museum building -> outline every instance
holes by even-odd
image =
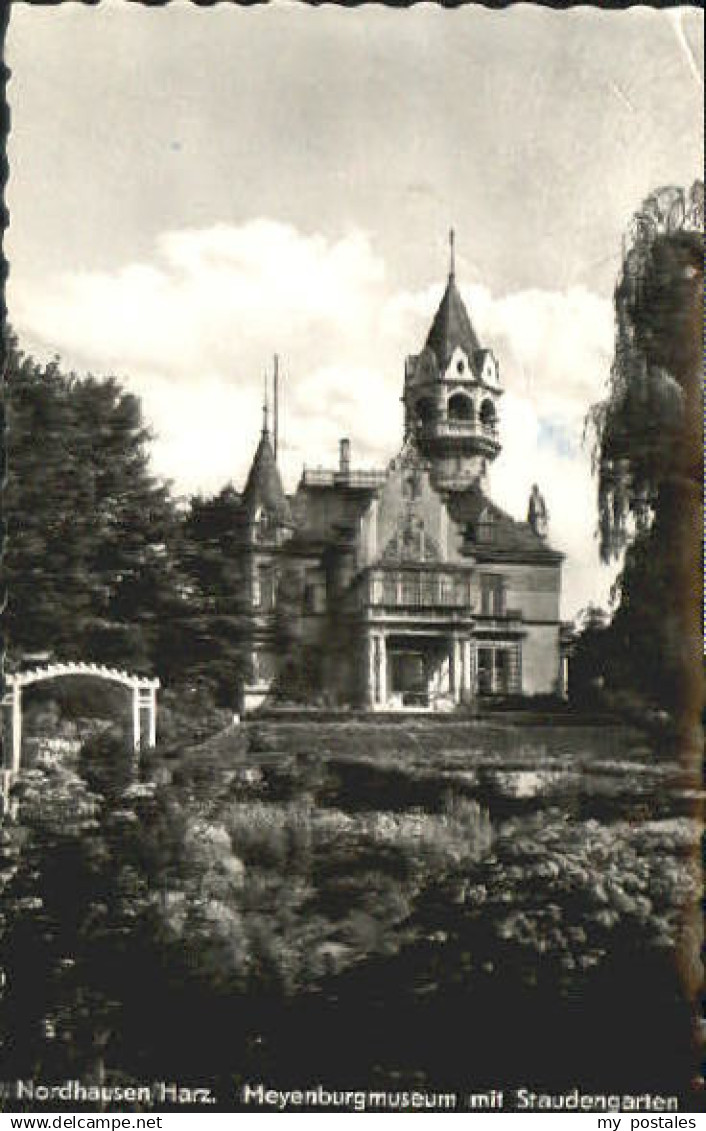
[[[400,451],[383,470],[356,470],[348,438],[340,441],[338,466],[330,470],[305,468],[294,496],[286,496],[278,467],[276,425],[271,436],[267,414],[240,503],[237,539],[241,585],[242,663],[241,710],[248,712],[274,701],[309,701],[379,710],[450,710],[478,698],[561,694],[564,674],[559,607],[563,555],[547,543],[547,511],[537,486],[531,490],[526,521],[514,520],[491,500],[488,471],[501,449],[502,386],[496,357],[480,344],[456,283],[453,252],[447,285],[421,352],[407,358],[403,375],[404,435]]]

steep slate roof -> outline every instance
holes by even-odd
[[[290,506],[284,491],[281,478],[276,463],[268,431],[264,429],[254,457],[243,493],[242,500],[244,508],[249,517],[253,516],[260,507],[274,516],[285,525],[292,525],[292,516]]]
[[[476,355],[482,348],[473,327],[452,273],[449,277],[447,286],[427,337],[426,346],[433,351],[441,370],[445,370],[456,348],[460,346],[473,364]]]
[[[466,491],[453,493],[449,496],[447,504],[450,517],[458,526],[475,528],[483,512],[492,522],[492,539],[487,541],[468,540],[475,556],[490,559],[497,557],[519,558],[526,557],[548,561],[561,561],[565,555],[551,547],[533,531],[528,522],[518,522],[496,505],[477,485]]]

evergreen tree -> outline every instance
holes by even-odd
[[[177,514],[167,487],[150,473],[148,447],[151,436],[142,419],[139,401],[113,378],[77,377],[63,372],[57,360],[43,366],[23,353],[13,339],[9,341],[5,396],[8,425],[8,477],[5,492],[7,535],[3,573],[8,594],[5,629],[11,659],[25,652],[48,651],[64,659],[90,659],[142,668],[155,667],[160,645],[160,622],[182,608],[183,598],[173,552],[178,530]]]
[[[186,599],[180,614],[164,625],[163,671],[166,678],[188,674],[188,682],[208,688],[223,703],[232,706],[241,668],[243,580],[240,564],[240,541],[242,516],[239,495],[229,483],[214,497],[194,496],[182,520],[177,555],[181,575],[185,580]]]

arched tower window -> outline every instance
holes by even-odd
[[[489,399],[485,399],[481,405],[480,414],[480,419],[483,430],[494,435],[496,429],[497,421],[496,411],[494,403]]]
[[[473,402],[466,394],[458,392],[454,394],[449,398],[447,406],[448,418],[452,421],[463,421],[472,422],[474,414]]]
[[[433,400],[427,397],[422,397],[416,402],[415,409],[415,413],[416,423],[418,427],[423,428],[432,422],[435,414],[435,408]]]

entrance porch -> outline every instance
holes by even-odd
[[[459,704],[470,700],[475,682],[473,649],[470,637],[457,632],[370,631],[366,636],[365,701],[372,710],[450,710]]]

